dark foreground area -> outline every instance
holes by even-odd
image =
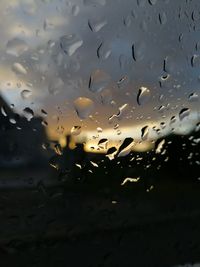
[[[51,267],[102,266],[171,267],[183,264],[200,262],[200,200],[199,133],[192,136],[181,137],[173,136],[166,139],[161,154],[153,150],[147,153],[131,153],[127,156],[110,161],[107,157],[96,155],[87,155],[87,163],[82,172],[77,166],[71,174],[68,170],[52,168],[47,161],[37,165],[37,160],[32,164],[26,166],[8,168],[4,166],[0,170],[0,266],[31,267]],[[126,177],[139,179],[134,182],[128,182],[122,185]],[[63,164],[62,156],[53,156],[55,161],[57,160]]]

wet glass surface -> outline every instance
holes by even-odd
[[[199,103],[200,85],[200,4],[199,0],[21,0],[5,1],[0,0],[1,25],[0,30],[0,178],[0,253],[4,257],[13,254],[18,266],[54,266],[60,257],[60,266],[64,266],[67,261],[63,252],[68,249],[70,266],[77,266],[79,260],[74,260],[75,246],[79,247],[78,252],[83,257],[84,266],[112,266],[125,266],[123,259],[130,256],[130,247],[134,247],[137,266],[179,266],[200,261],[198,250],[199,219],[200,161],[199,153],[200,143],[200,107]],[[41,255],[46,247],[49,254],[55,251],[55,258],[48,259]],[[89,261],[86,252],[81,252],[84,245],[91,251]],[[166,253],[156,256],[159,245]],[[94,248],[99,246],[103,252],[95,255]],[[27,251],[27,258],[19,255],[20,251]],[[32,259],[31,264],[27,265],[28,257]],[[148,265],[143,254],[150,259]],[[91,234],[95,236],[94,240],[90,243]]]

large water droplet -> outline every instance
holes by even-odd
[[[100,44],[97,50],[97,54],[98,58],[105,60],[111,55],[111,50],[109,46],[104,42]]]
[[[146,87],[141,87],[138,92],[137,99],[138,106],[139,105],[141,105],[145,103],[149,100],[150,96],[150,90]]]
[[[95,92],[99,92],[103,90],[103,89],[107,87],[110,81],[110,76],[105,72],[101,70],[95,70],[91,75],[89,83],[89,87],[90,91]]]
[[[135,141],[134,143],[133,138],[126,138],[123,142],[118,151],[118,157],[121,157],[126,156],[131,152],[134,145],[135,145]]]
[[[77,36],[74,34],[70,34],[68,35],[62,36],[60,39],[60,45],[62,49],[67,55],[72,56],[77,50],[77,49],[81,47],[83,43],[83,40],[82,40]]]
[[[34,117],[34,113],[32,109],[28,107],[27,106],[24,110],[23,108],[23,112],[27,120],[29,121]]]
[[[192,93],[188,96],[188,100],[191,102],[193,102],[198,101],[199,97],[197,93],[195,92],[193,93]]]
[[[27,72],[23,65],[19,63],[14,63],[12,67],[12,70],[17,74],[25,75]]]
[[[179,119],[182,120],[190,115],[190,109],[188,108],[184,108],[180,110],[182,111],[179,112]]]
[[[163,147],[165,143],[165,139],[161,140],[158,144],[155,152],[157,153],[155,154],[158,154],[162,152]]]
[[[91,99],[84,97],[81,97],[77,98],[74,102],[74,106],[78,116],[82,119],[86,119],[91,113],[94,108],[94,103]]]
[[[148,136],[149,132],[149,126],[147,125],[148,126],[144,126],[141,130],[141,136],[142,140],[146,140]]]
[[[100,31],[107,23],[106,19],[98,20],[100,19],[91,19],[88,21],[89,29],[90,27],[91,31],[96,32]]]
[[[24,52],[28,50],[28,46],[26,42],[25,41],[18,38],[13,38],[13,39],[8,41],[6,48],[6,53],[14,56],[18,57],[24,53]]]

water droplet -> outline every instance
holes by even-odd
[[[14,63],[12,67],[12,69],[16,74],[20,74],[25,75],[27,72],[25,68],[24,68],[22,64],[18,63]]]
[[[191,63],[192,67],[200,67],[200,55],[195,55],[197,54],[193,55],[191,59]]]
[[[84,0],[83,2],[85,6],[95,6],[99,5],[102,6],[106,5],[106,0]]]
[[[161,152],[165,143],[165,139],[164,139],[162,140],[158,143],[155,153],[156,151],[156,154],[162,153]]]
[[[193,93],[191,93],[188,97],[189,101],[192,102],[198,101],[199,97],[197,93],[195,92]]]
[[[148,101],[150,97],[150,90],[146,87],[141,87],[138,92],[137,99],[137,101],[138,105],[142,105]]]
[[[81,126],[73,126],[71,129],[71,134],[76,136],[80,134],[81,132]]]
[[[118,151],[119,153],[118,152],[118,157],[122,157],[126,156],[131,152],[134,145],[135,145],[135,141],[134,143],[133,138],[126,138],[120,147]]]
[[[104,130],[100,127],[97,127],[97,131],[98,133],[102,133],[103,131]]]
[[[164,25],[164,23],[165,25],[167,21],[167,17],[165,12],[163,12],[159,14],[159,18],[160,24]]]
[[[7,117],[7,113],[4,106],[1,107],[1,112],[4,117]]]
[[[60,144],[55,144],[54,149],[55,153],[59,155],[62,155],[63,154],[62,149]]]
[[[117,154],[117,148],[116,147],[112,147],[108,149],[106,156],[107,158],[108,156],[109,160],[113,160],[114,159],[116,154]]]
[[[141,130],[141,136],[142,140],[146,140],[148,136],[149,132],[149,126],[147,125],[148,126],[144,126]]]
[[[32,109],[28,107],[27,107],[23,109],[23,112],[27,120],[29,121],[34,117],[34,113]]]
[[[48,114],[44,109],[41,109],[41,111],[42,115],[46,117]]]
[[[125,88],[126,88],[129,82],[129,80],[128,76],[124,76],[122,77],[117,81],[117,85],[120,89]]]
[[[184,108],[180,110],[182,111],[179,112],[179,118],[182,122],[182,120],[190,115],[190,109],[188,108]]]
[[[103,89],[107,87],[110,81],[110,76],[105,72],[101,70],[95,70],[91,75],[89,83],[89,87],[90,91],[95,92],[99,92],[103,90]]]
[[[6,53],[10,55],[12,55],[18,57],[24,53],[24,52],[28,50],[28,46],[26,42],[25,41],[18,38],[13,38],[13,39],[8,41],[6,48]]]
[[[77,16],[80,11],[80,9],[78,5],[73,5],[72,8],[72,14],[73,16]]]
[[[104,19],[101,20],[97,19],[91,19],[88,21],[88,25],[92,32],[97,32],[101,30],[107,23],[108,22]]]
[[[22,99],[27,99],[32,95],[32,91],[26,89],[22,91],[21,90],[21,95]]]
[[[54,24],[47,19],[45,19],[43,24],[43,28],[45,32],[46,31],[54,29]]]
[[[16,124],[17,123],[15,119],[14,118],[10,118],[9,121],[11,124]]]
[[[145,4],[145,0],[137,0],[137,4],[139,7],[143,7]]]
[[[121,184],[122,186],[126,184],[127,182],[134,183],[138,182],[140,179],[140,177],[135,178],[131,178],[127,177],[128,178],[125,178],[123,182]]]
[[[92,161],[89,162],[93,165],[91,166],[93,166],[97,168],[99,167],[98,164]]]
[[[71,34],[63,36],[60,38],[60,44],[61,48],[68,56],[72,56],[77,50],[78,49],[82,46],[83,42],[84,41],[79,38],[79,37],[74,34]]]
[[[127,27],[130,27],[132,20],[131,22],[131,17],[129,14],[125,19],[124,17],[123,23],[124,21],[124,25]]]
[[[158,0],[148,0],[151,5],[155,5],[157,1]]]
[[[97,50],[97,55],[99,59],[101,59],[106,60],[111,54],[111,50],[109,46],[104,42],[100,44]]]
[[[74,106],[78,116],[82,119],[86,119],[90,115],[94,108],[94,103],[91,99],[84,97],[81,97],[77,98],[74,102]]]
[[[144,58],[145,54],[145,52],[146,48],[145,43],[136,43],[132,45],[132,56],[135,61],[140,61]]]

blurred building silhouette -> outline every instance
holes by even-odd
[[[15,167],[28,164],[32,165],[37,164],[37,166],[44,163],[46,159],[47,153],[42,147],[42,144],[48,141],[44,126],[40,123],[42,123],[42,118],[38,117],[34,117],[29,121],[24,117],[20,115],[15,113],[13,109],[7,105],[6,101],[0,95],[0,106],[1,110],[0,115],[0,167]]]

